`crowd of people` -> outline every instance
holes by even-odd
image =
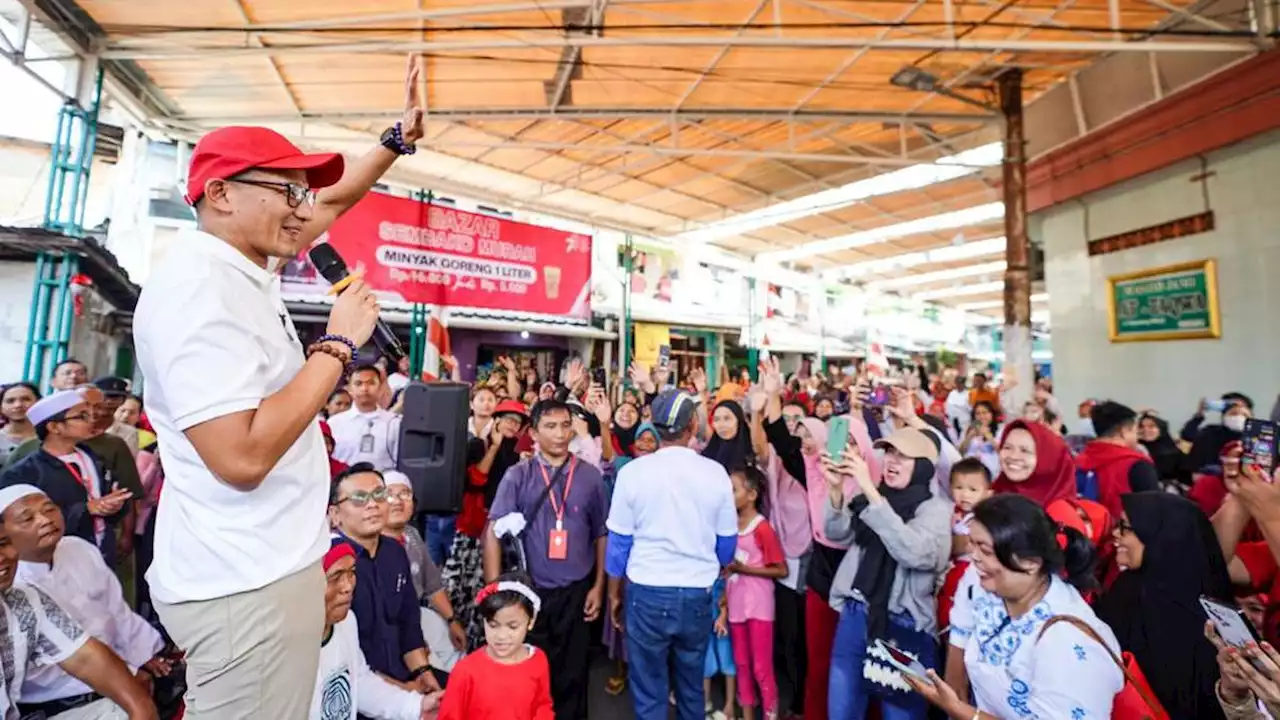
[[[417,514],[412,483],[396,466],[406,364],[358,363],[315,421],[327,452],[329,549],[324,553],[324,619],[310,718],[587,718],[593,660],[605,652],[617,664],[605,690],[630,696],[638,718],[681,717],[926,718],[1106,718],[1135,698],[1172,718],[1265,718],[1280,707],[1280,657],[1268,642],[1280,633],[1272,587],[1276,580],[1280,493],[1259,468],[1244,461],[1240,419],[1252,416],[1252,399],[1235,392],[1204,404],[1173,440],[1162,417],[1108,400],[1081,405],[1076,430],[1065,429],[1048,380],[1038,381],[1035,400],[1015,412],[979,373],[962,401],[955,371],[929,374],[922,363],[890,379],[889,403],[875,404],[875,381],[855,366],[786,379],[774,361],[713,388],[699,371],[677,388],[666,371],[632,364],[625,382],[605,389],[577,358],[548,380],[504,357],[471,390],[464,502],[455,516]],[[89,378],[84,365],[69,359],[55,368],[48,396],[29,383],[10,384],[0,394],[4,459],[0,480],[0,579],[15,662],[7,667],[4,717],[143,717],[181,712],[183,688],[209,669],[190,665],[157,612],[146,583],[166,471],[145,404],[120,377]],[[1241,609],[1258,642],[1230,645],[1207,620],[1201,597]],[[268,622],[248,604],[227,608],[245,622]],[[1221,421],[1204,424],[1211,407]]]
[[[615,670],[604,689],[629,697],[638,720],[724,718],[1015,720],[1280,718],[1280,570],[1280,486],[1248,430],[1254,402],[1238,392],[1203,402],[1174,438],[1160,413],[1098,398],[1065,418],[1047,378],[1036,379],[1033,401],[1010,408],[1015,381],[914,361],[901,371],[864,363],[784,376],[776,357],[712,380],[696,370],[674,383],[669,368],[632,364],[613,386],[577,357],[549,377],[509,356],[471,386],[465,469],[455,477],[408,478],[399,442],[409,364],[368,355],[380,307],[358,271],[337,284],[325,333],[304,346],[280,296],[277,270],[320,239],[424,133],[417,65],[409,60],[405,114],[369,153],[348,165],[339,154],[307,155],[270,129],[231,126],[208,133],[193,150],[186,194],[200,226],[180,234],[146,283],[134,314],[134,342],[146,395],[73,359],[58,362],[46,392],[24,381],[0,388],[0,718],[242,720],[580,720],[588,716],[593,656],[607,652]],[[415,507],[423,482],[463,485],[457,513],[423,514]]]

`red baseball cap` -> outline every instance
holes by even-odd
[[[330,153],[306,154],[282,135],[268,128],[231,126],[211,131],[198,142],[191,156],[185,200],[193,207],[203,195],[208,180],[229,178],[254,168],[281,170],[305,170],[310,188],[319,189],[333,185],[340,180],[344,169],[344,160],[342,154]]]

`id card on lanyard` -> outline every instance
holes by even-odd
[[[360,454],[369,454],[373,452],[374,446],[374,434],[373,436],[374,421],[370,420],[367,425],[366,433],[361,436],[359,450]]]
[[[572,485],[574,472],[576,468],[576,458],[572,458],[567,471],[562,498],[558,503],[554,491],[551,487],[551,478],[547,471],[547,467],[540,462],[536,463],[541,470],[545,485],[548,489],[548,499],[556,518],[555,525],[550,532],[548,544],[548,559],[553,560],[566,560],[567,556],[569,539],[563,523],[567,503]]]
[[[77,462],[62,460],[67,470],[85,490],[89,499],[96,499],[100,494],[95,492],[92,482],[92,478],[80,467],[80,463],[89,461],[83,454],[76,452]],[[105,532],[105,519],[95,516],[93,520],[95,535],[100,536]]]

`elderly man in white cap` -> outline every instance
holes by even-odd
[[[108,564],[112,565],[114,550],[114,534],[110,527],[126,514],[132,492],[118,487],[98,456],[82,442],[95,434],[92,404],[101,402],[101,392],[90,385],[76,389],[60,391],[43,398],[28,409],[28,418],[34,426],[41,448],[9,466],[0,477],[0,488],[22,483],[35,486],[48,495],[63,513],[68,533],[92,543],[99,548]]]
[[[103,560],[97,548],[79,537],[65,536],[63,514],[45,493],[31,486],[17,485],[8,490],[9,495],[26,494],[14,498],[0,513],[0,518],[19,557],[16,581],[45,591],[90,635],[104,643],[120,656],[143,683],[168,675],[172,669],[169,661],[160,655],[164,642],[159,632],[127,605],[119,581]],[[101,699],[90,687],[56,667],[47,667],[29,672],[20,692],[23,716],[39,712],[49,716],[91,704]]]
[[[152,720],[158,716],[147,691],[109,647],[89,635],[71,615],[47,593],[33,586],[13,582],[20,557],[4,522],[0,522],[0,609],[3,615],[1,646],[5,648],[4,674],[0,674],[0,719],[13,720],[21,716],[18,707],[19,695],[28,674],[55,665],[102,697],[81,706],[47,716],[52,720]],[[9,506],[23,498],[41,493],[40,489],[30,485],[13,485],[0,490],[0,518]]]
[[[383,534],[400,542],[408,555],[412,580],[420,602],[427,606],[422,609],[422,631],[429,650],[429,663],[432,667],[448,674],[462,657],[466,647],[466,633],[450,602],[439,568],[431,558],[421,534],[410,524],[414,514],[415,498],[409,478],[402,472],[393,470],[382,473],[387,491],[388,515]]]

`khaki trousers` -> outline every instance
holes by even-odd
[[[186,720],[307,720],[317,676],[323,630],[326,582],[320,562],[260,589],[205,601],[186,602],[172,605],[155,602],[156,611],[173,640],[185,651],[187,665]]]

